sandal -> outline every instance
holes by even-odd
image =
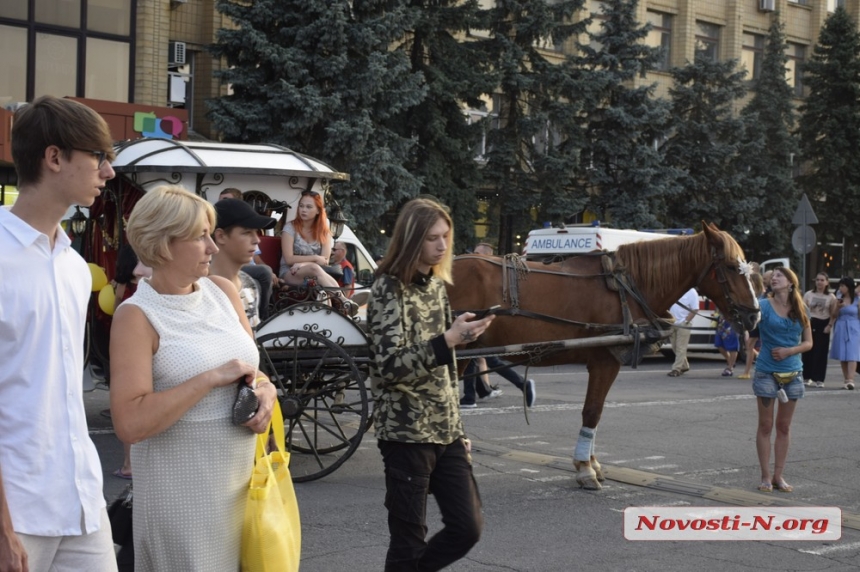
[[[769,482],[765,480],[763,480],[759,486],[758,489],[759,492],[763,492],[770,493],[773,491],[773,485]]]
[[[854,390],[854,384],[852,380],[845,380],[844,385],[844,389],[850,390]]]
[[[670,377],[679,377],[681,374],[682,373],[678,370],[673,370],[666,374]]]
[[[721,375],[724,377],[734,376],[733,375],[733,370],[729,368],[725,368]]]
[[[785,482],[782,478],[777,481],[772,482],[772,487],[776,490],[780,492],[786,493],[790,493],[793,491],[793,487]]]
[[[751,375],[749,374],[742,374],[738,376],[738,379],[745,380],[751,379]]]
[[[133,479],[133,475],[130,473],[123,473],[122,468],[118,468],[111,474],[114,476],[122,479],[131,480]]]

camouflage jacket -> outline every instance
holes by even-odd
[[[375,404],[375,428],[378,439],[400,442],[448,444],[465,435],[459,409],[459,391],[453,350],[449,349],[442,336],[452,323],[450,307],[444,285],[437,277],[407,285],[391,275],[381,275],[373,283],[367,312],[371,363],[371,388]]]

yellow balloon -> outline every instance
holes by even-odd
[[[104,313],[111,316],[114,314],[115,298],[115,292],[113,286],[107,283],[99,292],[98,299],[99,306]]]
[[[92,278],[92,292],[100,292],[108,282],[104,269],[94,263],[88,263]]]

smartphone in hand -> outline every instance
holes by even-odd
[[[482,319],[488,315],[495,314],[497,310],[502,307],[499,305],[495,305],[489,308],[475,312],[475,316],[472,320],[478,320]]]

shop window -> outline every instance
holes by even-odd
[[[0,108],[12,103],[26,101],[27,53],[27,29],[0,25],[0,71]]]

